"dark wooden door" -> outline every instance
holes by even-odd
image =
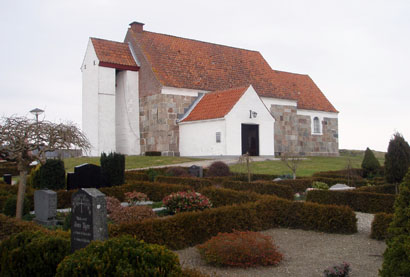
[[[259,156],[259,125],[246,124],[242,124],[241,128],[242,140],[242,154],[250,153],[248,154],[251,156]]]

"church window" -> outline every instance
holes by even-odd
[[[220,143],[221,141],[221,132],[216,132],[216,143]]]
[[[317,133],[315,134],[321,133],[320,122],[318,117],[314,117],[313,122],[313,133]]]

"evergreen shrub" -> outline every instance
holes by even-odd
[[[33,183],[33,187],[39,189],[43,189],[48,188],[46,189],[54,190],[65,189],[66,185],[65,174],[64,162],[62,160],[54,159],[48,159],[45,164],[42,165],[40,169],[40,184],[39,186]]]
[[[124,174],[126,184],[127,182],[144,181],[149,181],[149,177],[145,172],[139,171],[125,171]]]
[[[163,176],[158,176],[155,178],[155,182],[165,183],[172,184],[178,184],[187,185],[191,187],[192,189],[197,190],[202,189],[200,188],[207,187],[213,185],[213,183],[211,180],[207,179],[192,177],[183,177]]]
[[[328,190],[329,188],[329,187],[326,183],[318,181],[314,181],[312,185],[312,188],[323,190]]]
[[[5,202],[5,204],[3,209],[3,213],[8,216],[13,217],[17,216],[16,215],[16,208],[17,196],[15,195],[11,195]],[[24,198],[23,209],[23,215],[25,215],[29,213],[30,211],[30,203],[27,197]]]
[[[356,189],[356,191],[365,192],[369,192],[387,194],[396,194],[396,189],[395,185],[391,185],[389,184],[387,185],[383,185],[365,186],[361,187]]]
[[[381,213],[380,213],[375,214],[375,215],[371,225],[371,232],[370,237],[373,239],[381,240],[385,240],[387,237],[387,231],[390,223],[392,222],[393,218],[393,214]]]
[[[110,214],[110,218],[114,223],[119,224],[132,224],[139,223],[146,219],[150,218],[154,218],[157,217],[155,213],[150,206],[132,206],[128,207],[116,206]]]
[[[256,232],[248,231],[241,232],[234,230],[233,233],[220,233],[203,244],[196,246],[201,256],[207,263],[219,266],[246,267],[275,265],[279,264],[283,257],[274,244],[272,238]]]
[[[227,176],[231,175],[231,174],[229,166],[225,163],[221,161],[215,161],[208,167],[207,176],[208,177],[220,177]]]
[[[230,189],[211,187],[207,187],[200,190],[199,192],[209,198],[212,203],[212,207],[218,207],[237,204],[241,204],[250,202],[254,202],[262,198],[260,194],[254,192],[246,191],[239,191]]]
[[[380,168],[380,164],[379,162],[372,151],[368,148],[367,147],[364,153],[364,157],[362,162],[361,167],[363,170],[363,177],[367,178],[368,177],[374,177],[377,173]]]
[[[87,276],[168,276],[181,276],[181,268],[179,264],[178,256],[171,251],[162,246],[142,242],[135,239],[130,236],[124,236],[122,237],[114,238],[103,241],[94,241],[84,248],[79,250],[68,256],[60,263],[57,269],[56,277]]]
[[[17,219],[14,217],[9,217],[3,214],[0,214],[0,241],[3,241],[7,239],[11,236],[20,232],[27,230],[41,230],[45,228],[43,228],[37,224],[33,222],[24,221]]]
[[[48,235],[40,231],[23,231],[1,242],[0,247],[0,251],[1,255],[0,260],[0,276],[55,276],[57,266],[70,252],[70,239],[56,235]]]
[[[407,172],[409,168],[410,164],[410,147],[407,141],[403,137],[400,133],[395,133],[389,143],[388,150],[385,156],[385,173],[386,181],[393,184],[400,183]]]
[[[111,154],[102,153],[100,158],[101,170],[104,186],[116,186],[124,184],[125,176],[124,178],[125,164],[125,155],[113,152],[109,153]]]
[[[169,176],[180,177],[192,177],[188,172],[186,168],[182,167],[169,167],[165,172],[165,174]]]
[[[380,276],[407,276],[410,271],[410,196],[410,172],[409,170],[403,182],[400,186],[400,192],[396,200],[393,219],[388,229],[387,240],[387,247],[384,253],[384,259],[382,268],[379,272]]]
[[[34,187],[41,187],[41,164],[39,163],[33,168],[27,178],[27,186]]]

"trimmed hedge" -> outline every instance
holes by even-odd
[[[346,179],[349,173],[347,169],[343,169],[345,170],[327,171],[321,172],[317,172],[312,175],[314,177],[318,177],[337,178],[341,178]],[[360,168],[353,168],[350,170],[353,175],[361,177],[363,174],[363,170]]]
[[[280,176],[279,175],[275,175],[259,174],[253,174],[252,172],[251,177],[251,181],[259,181],[261,180],[272,181],[276,178]],[[234,181],[242,181],[247,182],[248,180],[248,175],[244,173],[234,173],[234,175],[232,176],[226,177]]]
[[[14,162],[1,162],[0,165],[0,177],[2,178],[4,174],[12,174],[12,176],[18,176],[19,174],[19,172],[17,168],[17,164]]]
[[[369,192],[387,194],[396,194],[396,189],[395,185],[392,185],[388,184],[386,185],[368,186],[361,187],[356,190],[358,191],[365,192]]]
[[[126,183],[130,182],[141,181],[149,181],[149,178],[147,174],[143,172],[137,171],[125,171],[124,174]]]
[[[284,180],[273,182],[280,185],[284,185],[289,186],[291,187],[294,193],[296,193],[305,192],[307,188],[312,187],[312,184],[314,180],[311,178],[305,178],[301,179],[290,180]]]
[[[38,225],[33,222],[24,221],[9,217],[3,214],[0,214],[0,241],[2,241],[8,238],[12,235],[26,230],[33,230],[33,231],[45,229]]]
[[[213,182],[207,179],[192,177],[183,177],[163,176],[158,176],[156,177],[155,178],[155,182],[165,183],[172,184],[179,184],[191,186],[194,190],[198,190],[204,187],[207,187],[212,186]]]
[[[393,213],[394,211],[394,206],[395,196],[388,194],[382,194],[366,192],[346,191],[313,190],[308,192],[307,196],[306,201],[324,204],[345,205],[350,207],[356,211],[368,213],[376,213],[380,212]]]
[[[349,207],[343,207],[290,201],[272,196],[265,196],[257,202],[231,206],[226,206],[198,212],[189,212],[181,213],[171,217],[147,220],[139,224],[109,225],[109,233],[111,237],[126,234],[132,235],[139,240],[168,246],[172,249],[181,249],[202,243],[221,232],[230,232],[234,230],[251,230],[258,231],[278,227],[285,227],[333,233],[357,233],[356,218],[354,213]]]
[[[254,202],[261,199],[261,195],[254,192],[245,192],[228,189],[222,188],[211,187],[207,187],[200,190],[199,192],[209,198],[212,203],[214,208],[229,205],[246,203],[250,202]]]
[[[0,244],[0,276],[55,276],[56,270],[58,265],[70,252],[70,239],[56,235],[51,236],[39,231],[25,231],[14,235]]]
[[[292,188],[288,186],[282,185],[277,184],[272,182],[268,182],[264,183],[263,181],[250,183],[245,182],[241,182],[230,181],[222,183],[222,185],[225,188],[241,191],[252,191],[260,194],[264,194],[275,195],[282,198],[286,199],[293,200],[294,194]]]
[[[370,237],[373,239],[381,240],[385,240],[387,237],[387,230],[390,224],[393,220],[393,218],[394,214],[380,213],[375,214],[375,215],[371,225],[371,232]]]

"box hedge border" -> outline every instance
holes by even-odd
[[[381,212],[392,213],[394,212],[394,206],[395,196],[390,194],[383,194],[367,192],[353,191],[341,191],[319,190],[313,190],[308,192],[307,196],[306,201],[324,204],[345,205],[351,207],[355,211],[367,213],[377,213]]]
[[[394,214],[382,213],[377,213],[375,215],[371,225],[371,232],[370,237],[373,239],[380,240],[384,240],[388,237],[388,233],[387,231],[390,224],[393,220]]]
[[[263,196],[261,200],[251,203],[221,207],[198,212],[189,212],[181,213],[171,217],[156,219],[149,219],[139,224],[132,224],[110,225],[109,230],[110,237],[129,234],[147,242],[165,245],[175,250],[193,246],[204,242],[220,232],[232,232],[232,230],[251,230],[258,231],[278,227],[284,227],[318,231],[322,232],[351,234],[357,232],[356,218],[354,213],[350,208],[331,205],[323,205],[312,203],[295,202],[271,196]]]

